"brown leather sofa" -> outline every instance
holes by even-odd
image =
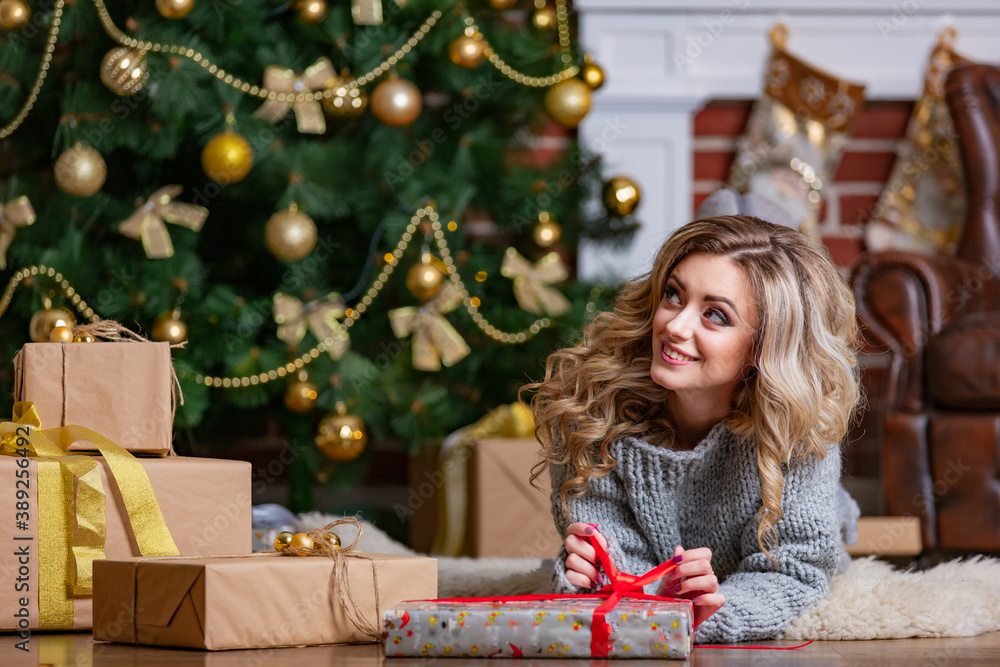
[[[954,69],[947,78],[946,97],[959,136],[968,200],[967,218],[956,256],[934,256],[897,252],[864,253],[853,265],[851,278],[859,314],[868,342],[891,353],[886,383],[882,477],[887,514],[920,517],[924,549],[1000,553],[1000,68],[973,63]]]

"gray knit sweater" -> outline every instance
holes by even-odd
[[[782,498],[783,518],[777,523],[779,571],[759,548],[756,535],[761,504],[754,443],[733,434],[723,419],[694,450],[674,451],[630,437],[613,443],[609,451],[618,464],[607,477],[589,480],[586,493],[570,505],[573,517],[564,514],[558,491],[572,475],[568,466],[551,466],[552,510],[557,528],[565,541],[567,525],[575,521],[596,523],[609,544],[609,554],[619,571],[640,575],[671,558],[678,543],[686,549],[709,547],[712,552],[712,565],[727,601],[724,606],[695,630],[696,643],[733,643],[773,638],[796,616],[829,593],[829,581],[844,556],[838,514],[846,512],[856,519],[856,506],[839,487],[841,464],[839,447],[833,449],[821,460],[813,456],[794,464],[786,471]],[[554,593],[588,593],[568,582],[565,575],[565,546],[555,561]],[[658,582],[647,586],[646,593],[657,594]]]

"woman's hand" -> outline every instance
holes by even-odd
[[[597,558],[595,549],[580,536],[595,536],[598,542],[603,548],[607,549],[607,541],[594,526],[584,523],[573,523],[568,526],[565,544],[567,555],[565,563],[566,567],[566,578],[571,584],[583,588],[592,589],[597,588],[600,576],[597,570]]]
[[[680,558],[680,565],[671,572],[662,582],[659,591],[659,595],[691,600],[694,605],[694,628],[722,607],[726,600],[724,595],[719,592],[719,584],[711,566],[711,550],[707,548],[685,550],[679,544],[675,549],[675,559]]]

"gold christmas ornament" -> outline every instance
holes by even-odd
[[[356,117],[364,111],[368,104],[368,96],[365,90],[360,87],[351,88],[346,85],[350,77],[349,71],[343,70],[341,75],[328,80],[324,86],[325,90],[332,90],[334,95],[322,99],[322,106],[328,113],[335,117],[346,118]]]
[[[584,65],[581,71],[581,77],[586,84],[593,90],[601,88],[605,80],[604,70],[594,62],[589,53],[584,58]]]
[[[316,385],[308,381],[308,377],[304,370],[300,374],[299,378],[290,382],[287,386],[284,401],[287,408],[291,411],[297,414],[304,414],[310,411],[315,404],[318,393]],[[305,374],[305,378],[301,377]]]
[[[107,170],[105,162],[99,151],[79,142],[72,147],[62,153],[57,160],[54,167],[54,175],[57,186],[63,191],[69,195],[82,198],[91,196],[100,190],[106,180]]]
[[[475,68],[483,61],[487,43],[479,32],[470,27],[466,29],[465,33],[452,41],[449,45],[448,51],[451,61],[456,65],[469,69]]]
[[[283,531],[278,533],[274,541],[274,547],[276,551],[282,551],[289,546],[294,535],[294,534],[288,531]]]
[[[168,222],[186,227],[196,232],[200,231],[208,215],[208,210],[203,207],[171,200],[182,193],[182,185],[169,185],[158,190],[139,206],[131,216],[120,224],[119,232],[126,237],[142,241],[143,248],[148,258],[165,258],[173,255],[173,246],[165,223]]]
[[[301,260],[309,255],[315,247],[318,233],[315,223],[310,217],[298,209],[297,205],[293,202],[288,209],[276,213],[269,218],[264,229],[265,244],[270,253],[279,260],[289,262]]]
[[[304,23],[311,24],[317,24],[322,22],[326,17],[328,13],[328,6],[326,0],[299,0],[295,5],[299,17]]]
[[[517,5],[517,0],[489,0],[489,3],[492,8],[499,10],[504,10],[509,9]]]
[[[567,127],[574,128],[585,117],[591,107],[590,87],[579,78],[569,78],[553,85],[546,92],[544,100],[546,111],[557,122]]]
[[[245,178],[253,166],[253,151],[248,141],[242,136],[231,130],[227,130],[211,138],[203,149],[201,159],[203,170],[208,177],[221,184],[230,184],[238,182]]]
[[[8,30],[17,30],[26,25],[30,18],[31,14],[30,7],[22,0],[0,0],[0,28]]]
[[[90,343],[95,342],[95,337],[89,333],[84,332],[77,334],[73,337],[73,342],[80,343]]]
[[[363,423],[360,418],[347,412],[344,402],[338,402],[336,413],[328,415],[321,420],[315,439],[315,443],[322,453],[329,459],[336,462],[348,462],[357,458],[364,450],[367,440],[367,434]]]
[[[49,306],[33,315],[29,323],[29,337],[34,342],[50,342],[53,329],[57,327],[66,327],[71,329],[77,324],[74,316],[67,308]]]
[[[550,7],[546,6],[536,10],[532,16],[532,22],[535,27],[541,30],[551,30],[555,28],[557,24],[556,12]]]
[[[315,548],[315,543],[311,536],[306,533],[295,533],[290,540],[287,546],[290,547],[302,549],[311,549]],[[306,555],[304,554],[295,554],[298,555]]]
[[[604,184],[602,195],[604,205],[611,215],[624,216],[631,214],[641,201],[641,192],[638,185],[631,179],[625,176],[615,176]]]
[[[328,532],[323,535],[324,539],[328,542],[333,549],[340,549],[342,545],[340,538],[336,534],[331,532]]]
[[[422,301],[432,298],[440,290],[444,280],[444,273],[433,263],[431,253],[423,253],[420,262],[413,265],[408,271],[405,283],[411,294]]]
[[[544,312],[550,316],[557,317],[568,311],[570,307],[569,301],[549,284],[565,281],[570,276],[558,253],[554,252],[548,254],[533,265],[513,248],[508,248],[501,266],[501,274],[513,280],[513,289],[516,300],[523,310],[539,315]]]
[[[188,15],[194,7],[194,0],[156,0],[156,6],[159,13],[164,17],[170,19],[179,19]]]
[[[416,85],[407,79],[396,77],[392,77],[383,81],[376,86],[371,96],[371,105],[372,113],[384,124],[396,127],[408,126],[419,116],[422,109],[422,97],[420,91]]]
[[[36,217],[30,202],[26,196],[21,196],[12,200],[5,205],[0,204],[0,269],[7,269],[6,253],[15,236],[17,227],[29,226],[35,222]]]
[[[447,281],[433,299],[420,307],[405,307],[392,310],[388,313],[392,329],[397,338],[412,336],[412,366],[418,370],[431,371],[440,370],[441,365],[452,366],[469,354],[470,349],[462,337],[443,316],[458,307],[462,303],[463,295],[452,282]]]
[[[293,70],[277,66],[267,66],[263,77],[264,87],[279,93],[292,94],[309,93],[322,90],[330,80],[336,79],[336,73],[330,60],[324,57],[318,60],[303,72],[297,74]],[[294,109],[298,131],[302,133],[321,134],[326,130],[325,119],[321,105],[317,100],[295,102],[267,100],[253,115],[275,123],[284,118],[289,109]]]
[[[181,318],[181,314],[179,309],[175,309],[171,311],[165,311],[158,316],[154,322],[152,333],[152,339],[159,341],[165,341],[175,345],[187,340],[187,325]]]
[[[144,52],[127,48],[122,46],[110,50],[105,56],[102,62],[100,73],[101,80],[109,90],[118,95],[127,96],[132,95],[140,91],[149,76]]]
[[[304,337],[307,331],[311,331],[316,339],[327,344],[327,351],[332,359],[337,360],[348,350],[350,341],[346,330],[337,319],[345,315],[346,306],[338,293],[333,292],[322,298],[305,303],[294,297],[277,291],[273,298],[274,319],[277,325],[277,337],[290,347],[296,346]]]
[[[49,338],[50,342],[65,342],[67,343],[72,342],[73,336],[73,332],[72,327],[61,325],[53,328]]]
[[[532,236],[535,243],[538,247],[545,249],[555,245],[560,240],[562,231],[560,224],[553,220],[547,211],[541,211],[538,216],[538,220],[534,226],[532,232]]]

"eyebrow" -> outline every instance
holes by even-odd
[[[733,302],[727,298],[719,296],[707,295],[703,298],[707,301],[716,301],[728,304],[738,316],[742,319],[742,316]],[[681,288],[681,289],[686,291],[687,289],[683,282],[672,274],[667,280],[674,280]]]

